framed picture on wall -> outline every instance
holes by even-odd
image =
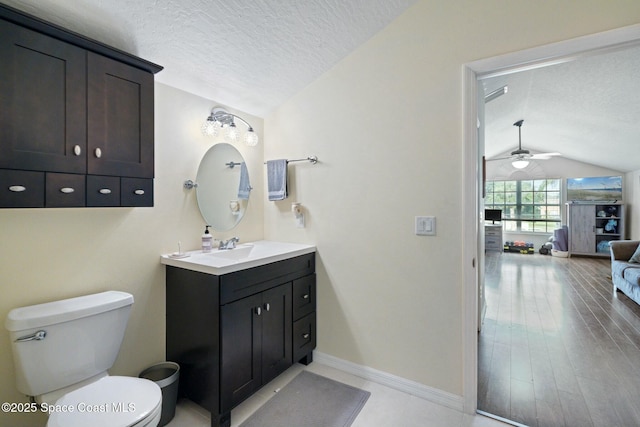
[[[572,178],[567,178],[567,200],[574,202],[621,202],[623,197],[622,190],[622,176],[604,176],[602,177],[594,177]]]

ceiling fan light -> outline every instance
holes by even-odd
[[[522,169],[528,166],[529,165],[529,161],[527,160],[517,159],[519,160],[515,160],[512,162],[512,166],[517,169]]]

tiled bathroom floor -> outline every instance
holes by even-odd
[[[232,427],[237,427],[272,396],[275,390],[282,388],[300,372],[306,370],[371,392],[371,396],[351,427],[401,426],[406,427],[504,427],[508,425],[495,420],[478,415],[472,416],[460,412],[358,377],[318,363],[313,363],[308,366],[296,364],[264,387],[253,396],[234,409],[231,415]],[[188,400],[179,400],[175,416],[167,427],[210,427],[209,413]]]

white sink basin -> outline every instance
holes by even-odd
[[[200,250],[190,251],[185,253],[178,257],[173,254],[161,255],[161,263],[190,270],[211,274],[221,275],[278,261],[309,253],[315,252],[316,248],[312,245],[280,242],[262,240],[239,244],[234,249],[226,250],[213,249],[211,253],[204,253]]]
[[[254,244],[238,244],[235,248],[223,250],[213,249],[211,253],[207,254],[216,257],[223,258],[233,260],[238,260],[246,258],[250,255],[254,247]]]

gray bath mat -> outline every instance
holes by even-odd
[[[369,392],[305,371],[302,371],[288,384],[247,419],[240,427],[347,427],[351,425],[370,396]]]

